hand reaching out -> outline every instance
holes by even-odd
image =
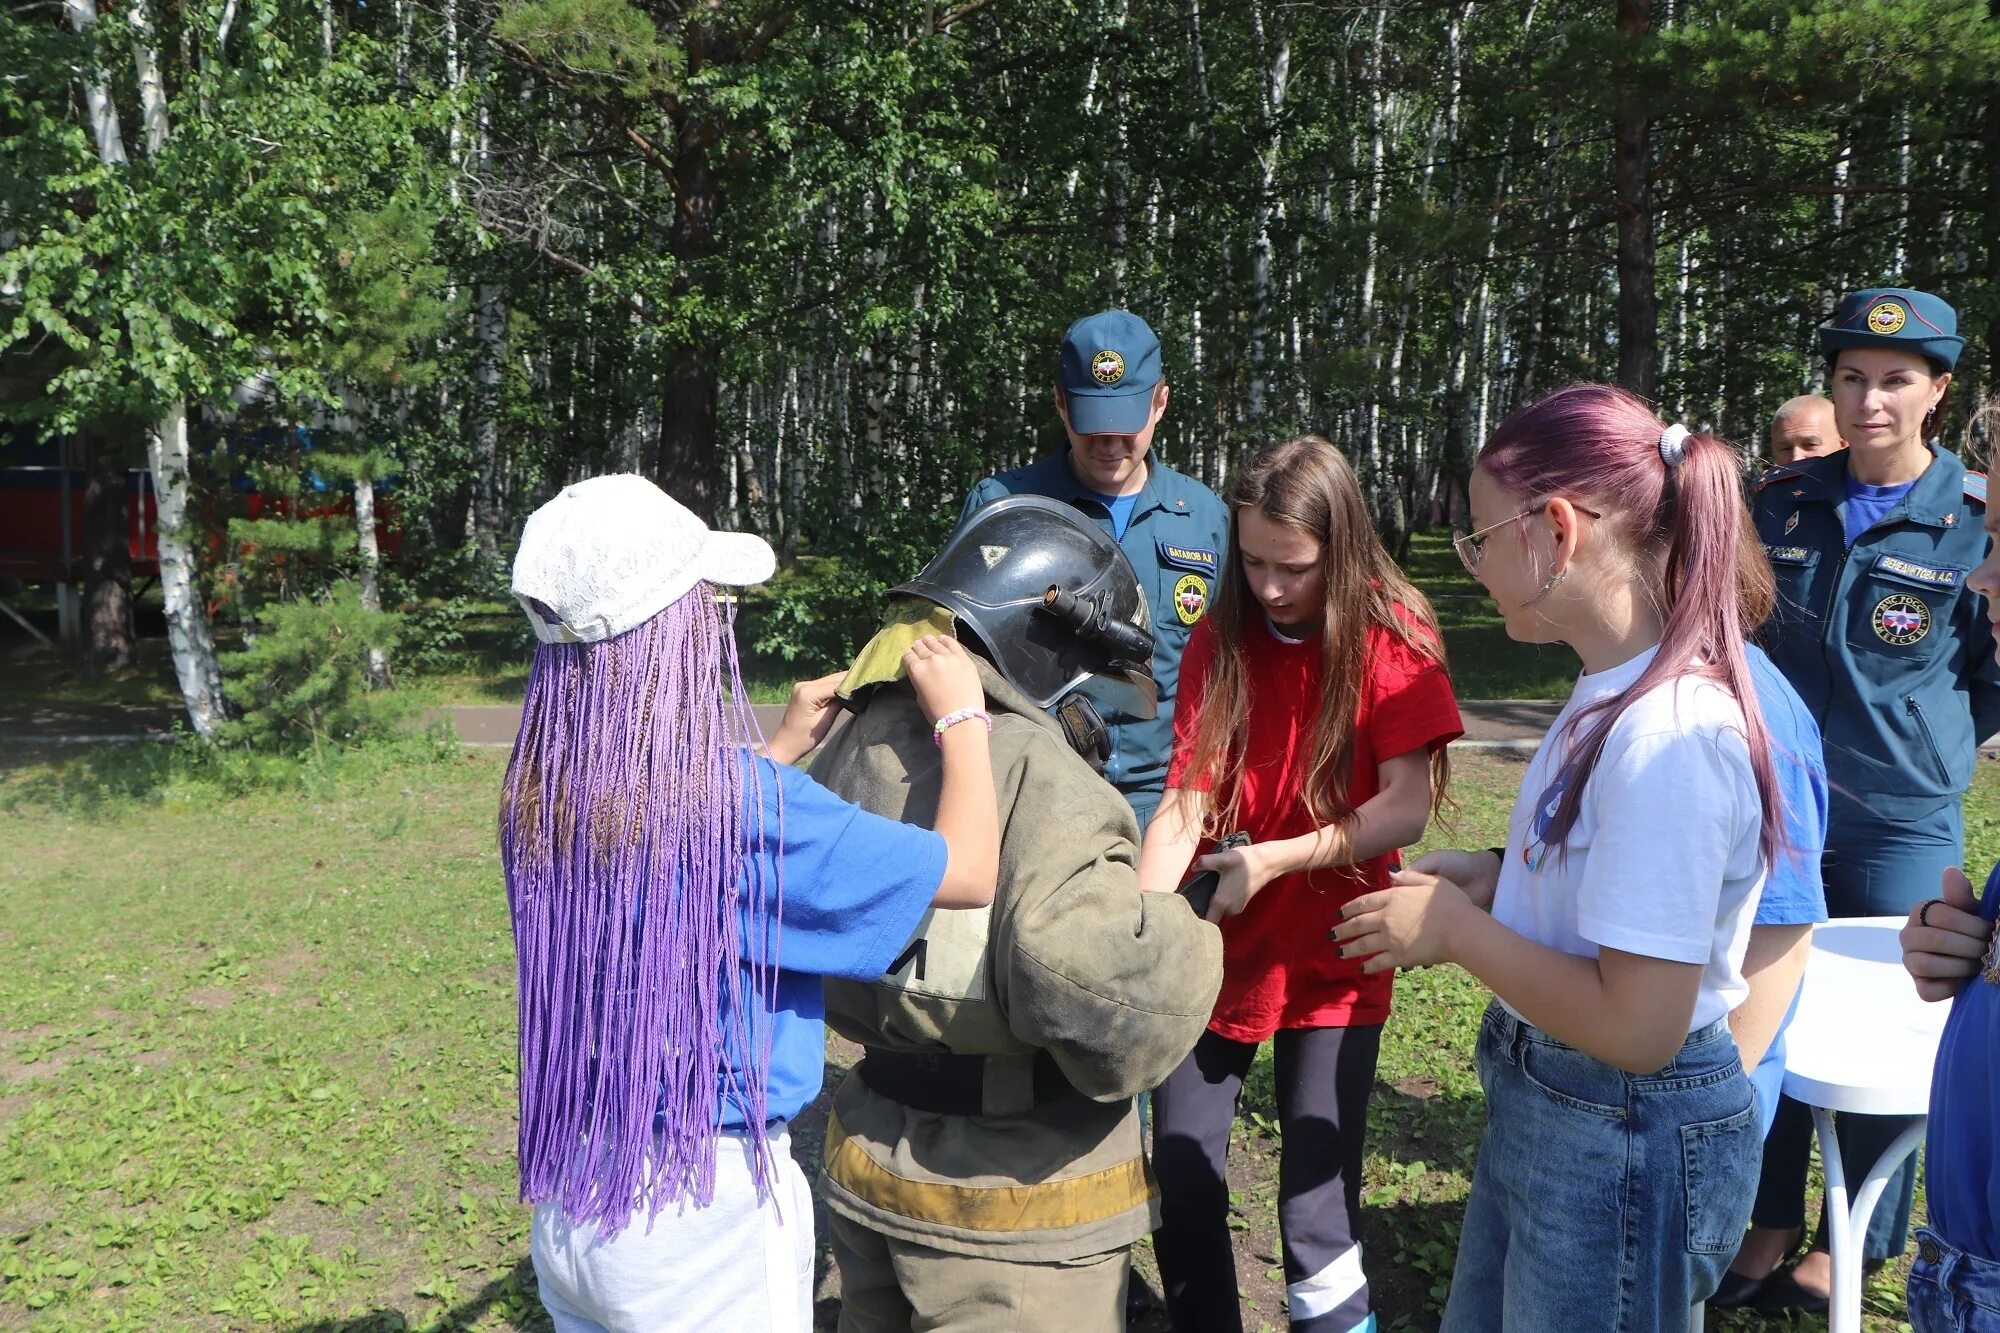
[[[1929,899],[1913,908],[1899,936],[1902,945],[1904,966],[1914,979],[1919,996],[1926,1001],[1952,999],[1965,979],[1980,970],[1980,962],[1988,947],[1994,928],[1978,914],[1978,907],[1969,881],[1960,869],[1952,866],[1943,872],[1941,897]]]

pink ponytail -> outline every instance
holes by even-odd
[[[1744,715],[1748,748],[1764,811],[1760,846],[1769,864],[1780,844],[1781,806],[1766,732],[1745,656],[1743,610],[1758,601],[1759,590],[1743,585],[1770,577],[1761,560],[1744,560],[1745,533],[1749,530],[1736,451],[1713,434],[1688,434],[1680,443],[1681,460],[1671,466],[1660,450],[1665,427],[1643,401],[1620,388],[1575,384],[1523,406],[1507,417],[1479,454],[1478,465],[1505,489],[1530,498],[1567,495],[1602,512],[1638,565],[1665,623],[1659,650],[1639,679],[1619,694],[1582,710],[1569,723],[1571,735],[1580,738],[1565,763],[1563,792],[1543,840],[1548,847],[1562,847],[1579,814],[1583,791],[1617,719],[1629,704],[1657,686],[1690,673],[1716,682],[1735,696]]]

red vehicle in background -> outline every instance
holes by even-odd
[[[83,576],[85,471],[65,464],[65,451],[55,444],[36,445],[17,442],[0,450],[0,581],[58,584],[60,604],[74,596]],[[226,558],[228,520],[232,517],[263,518],[292,516],[310,518],[353,516],[353,497],[344,489],[320,485],[295,500],[287,496],[268,496],[255,489],[248,477],[240,474],[226,487],[206,489],[198,506],[198,523],[210,562]],[[157,502],[149,469],[128,469],[124,524],[128,558],[134,579],[157,578],[159,570]],[[377,541],[384,556],[399,554],[401,545],[393,498],[377,494],[376,513]]]

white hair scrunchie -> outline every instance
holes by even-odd
[[[1686,458],[1685,442],[1691,432],[1682,424],[1676,423],[1668,426],[1663,430],[1658,442],[1659,453],[1668,468],[1675,468]]]

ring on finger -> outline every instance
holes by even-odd
[[[1919,924],[1928,928],[1928,913],[1931,908],[1943,904],[1944,900],[1938,897],[1934,897],[1925,901],[1920,907],[1918,911]]]

